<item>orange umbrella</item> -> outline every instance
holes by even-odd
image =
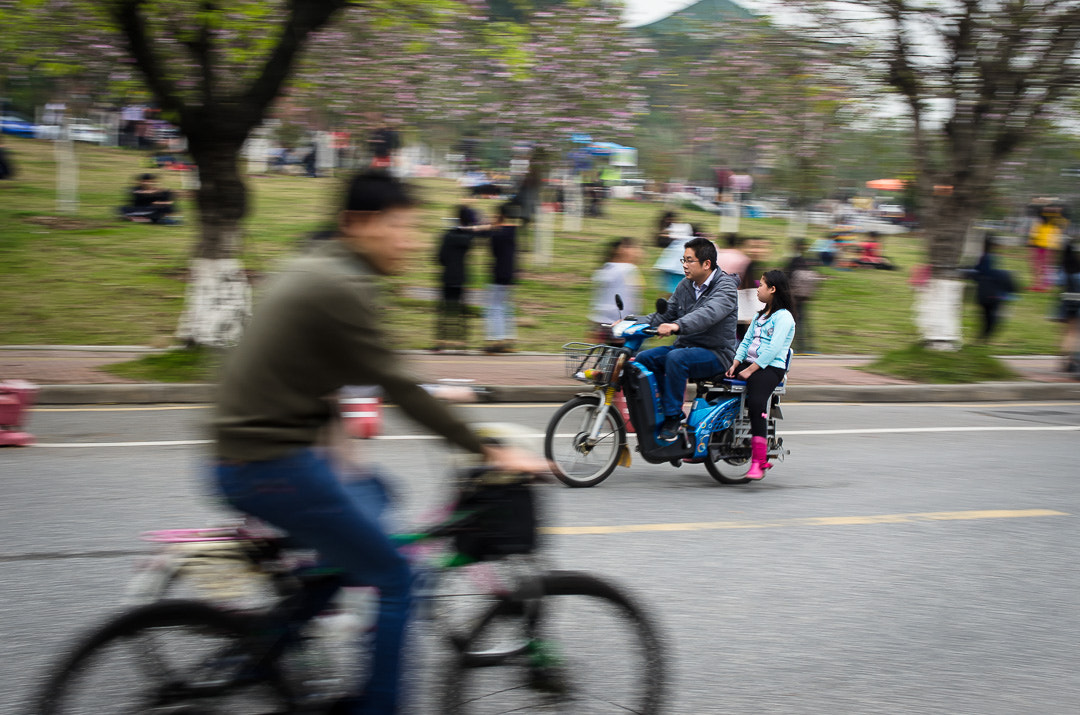
[[[906,183],[905,181],[897,179],[879,179],[866,182],[866,187],[877,190],[886,191],[902,191]]]

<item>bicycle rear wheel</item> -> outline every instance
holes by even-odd
[[[542,576],[534,586],[535,594],[519,593],[500,600],[479,623],[448,675],[442,712],[475,715],[516,712],[592,715],[660,712],[664,675],[663,647],[647,616],[625,595],[601,579],[582,573],[552,572]],[[485,653],[484,643],[490,638],[502,642],[507,631],[517,628],[527,635],[528,647],[519,652]]]
[[[271,663],[258,665],[250,649],[249,620],[194,601],[163,601],[126,612],[87,637],[57,668],[38,697],[35,712],[45,715],[84,715],[107,713],[178,715],[260,715],[291,712],[292,702],[285,684]]]

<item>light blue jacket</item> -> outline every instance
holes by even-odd
[[[782,369],[786,367],[787,353],[795,334],[796,324],[793,316],[787,309],[780,309],[767,317],[761,316],[755,317],[736,352],[735,359],[738,363],[745,361],[750,348],[755,339],[755,333],[759,333],[760,341],[757,347],[757,358],[753,361],[761,368],[774,366]]]

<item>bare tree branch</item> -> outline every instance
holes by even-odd
[[[183,122],[189,111],[180,98],[174,85],[165,74],[157,56],[152,49],[151,42],[141,10],[144,0],[115,0],[108,5],[108,11],[126,39],[130,53],[161,108],[179,114]]]
[[[252,126],[261,121],[264,108],[278,95],[293,66],[293,59],[310,33],[319,29],[339,10],[350,4],[349,0],[291,0],[289,14],[278,43],[259,76],[245,93],[240,104],[246,111],[245,124]]]

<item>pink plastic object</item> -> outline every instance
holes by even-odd
[[[143,533],[140,537],[142,540],[157,543],[184,543],[233,541],[240,540],[244,538],[236,528],[226,527],[222,528],[181,529],[152,531]]]
[[[27,418],[29,408],[33,405],[38,387],[28,382],[19,380],[0,381],[0,446],[28,446],[34,442],[34,437],[23,429]]]

